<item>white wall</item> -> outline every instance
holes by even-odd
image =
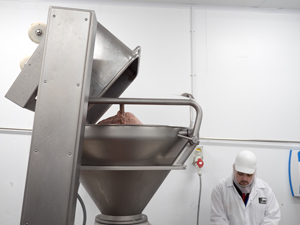
[[[193,7],[194,39],[194,95],[204,111],[203,121],[200,133],[202,137],[289,140],[299,140],[299,108],[297,99],[300,68],[298,61],[300,57],[300,12],[245,9]],[[54,5],[91,9],[95,10],[98,20],[132,50],[139,44],[142,48],[142,54],[139,75],[129,88],[124,92],[123,97],[142,97],[175,98],[182,93],[191,91],[190,44],[190,7],[178,5],[102,3],[77,1],[74,3],[6,1],[0,1],[0,26],[6,32],[1,34],[0,55],[2,63],[2,76],[0,76],[0,102],[1,108],[0,127],[31,128],[34,114],[15,105],[3,97],[19,72],[18,64],[21,57],[28,52],[32,52],[36,47],[27,37],[27,30],[31,23],[38,21],[46,22],[48,7]],[[231,174],[231,169],[236,153],[242,149],[251,149],[258,157],[258,175],[269,183],[273,189],[281,206],[283,224],[297,225],[299,220],[300,200],[290,195],[287,170],[289,149],[300,149],[300,144],[278,143],[203,141],[205,166],[203,167],[200,224],[209,224],[210,192],[218,180]],[[11,132],[0,130],[1,153],[0,162],[1,191],[0,196],[0,224],[19,224],[30,143],[30,132]],[[153,225],[168,224],[196,224],[199,179],[188,159],[187,171],[172,171],[144,211]],[[133,112],[144,123],[168,124],[185,126],[189,124],[188,109],[163,107],[155,109],[147,107],[128,107],[127,110]],[[93,224],[98,211],[84,189],[80,187],[80,192],[86,204],[88,212],[88,224]],[[80,207],[77,207],[76,224],[81,224],[82,215]],[[116,113],[114,107],[110,113]]]
[[[196,8],[194,13],[195,27],[195,52],[197,92],[198,101],[203,108],[204,114],[203,124],[201,128],[201,137],[252,139],[283,140],[300,140],[299,113],[300,108],[297,98],[300,94],[298,86],[300,77],[300,65],[296,62],[300,57],[300,45],[298,41],[300,34],[300,13],[275,10],[271,11],[236,9],[210,9]],[[299,144],[282,143],[202,141],[205,151],[205,165],[203,177],[204,195],[206,199],[202,201],[202,216],[204,224],[208,224],[209,204],[209,197],[211,190],[219,179],[230,174],[236,153],[243,149],[251,150],[258,156],[258,175],[270,184],[274,191],[281,207],[282,217],[281,224],[299,224],[300,199],[293,198],[290,193],[288,175],[288,155],[290,149],[299,149]]]

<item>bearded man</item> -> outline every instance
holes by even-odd
[[[279,205],[273,192],[269,185],[265,182],[257,177],[256,176],[256,162],[257,164],[256,156],[250,151],[242,151],[237,154],[233,168],[233,174],[229,178],[221,180],[212,191],[211,201],[212,200],[210,224],[213,225],[278,225],[281,217],[280,212]]]

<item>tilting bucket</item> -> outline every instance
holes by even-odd
[[[120,96],[136,77],[138,72],[139,59],[140,55],[140,46],[133,50],[130,49],[103,26],[99,23],[97,23],[97,30],[95,42],[92,71],[90,93],[90,98],[96,98],[105,97],[116,98]],[[90,104],[88,109],[87,122],[91,124],[95,124],[107,110],[111,105],[96,105]]]
[[[97,27],[94,46],[92,66],[92,72],[90,86],[90,98],[96,98],[107,97],[116,98],[120,96],[132,82],[136,78],[138,71],[140,53],[141,49],[137,47],[133,50],[130,49],[98,22],[97,23]],[[13,84],[7,92],[6,97],[20,106],[35,112],[37,92],[42,71],[42,67],[45,48],[45,40],[43,39]],[[100,105],[89,104],[87,116],[87,123],[91,124],[95,124],[107,110],[111,106],[106,104]],[[66,63],[71,60],[65,59]],[[74,66],[74,63],[69,65]]]

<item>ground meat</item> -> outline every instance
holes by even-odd
[[[139,120],[135,115],[129,112],[123,112],[122,114],[120,110],[117,114],[117,115],[110,117],[99,122],[97,123],[100,124],[142,124]]]

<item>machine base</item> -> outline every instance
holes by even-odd
[[[151,225],[148,221],[147,216],[143,214],[136,215],[130,216],[110,216],[102,214],[99,214],[95,219],[95,224],[93,225]]]

